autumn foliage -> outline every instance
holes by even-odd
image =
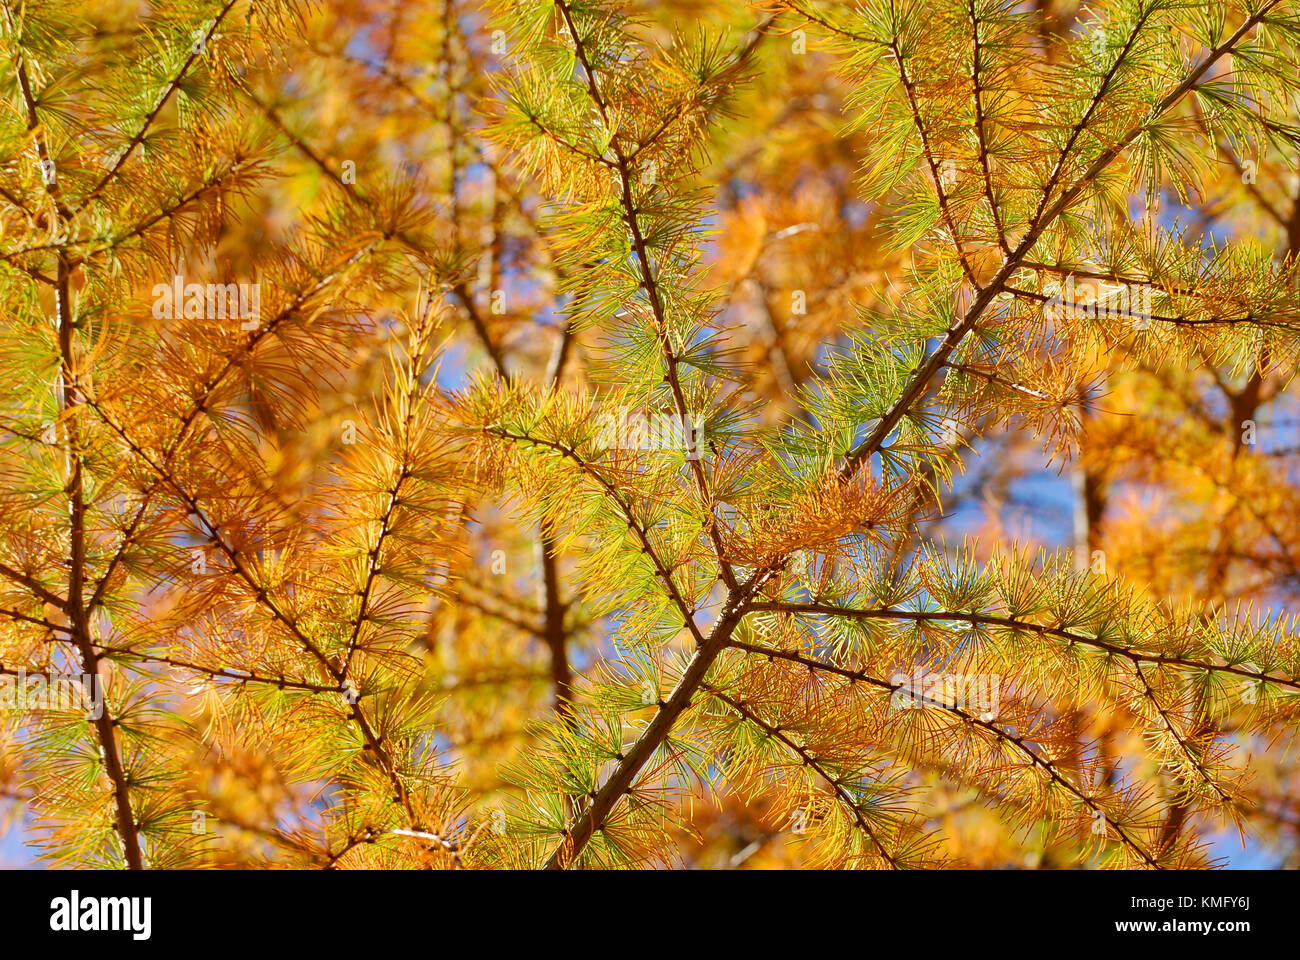
[[[1300,713],[1300,448],[1293,376],[1300,351],[1300,9],[1291,0],[1038,0],[525,1],[3,0],[0,219],[0,817],[43,863],[95,867],[1205,867],[1249,851],[1267,866],[1298,863],[1295,740]]]

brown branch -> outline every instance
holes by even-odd
[[[1105,813],[1103,808],[1057,769],[1055,762],[1044,757],[1027,746],[1027,736],[1013,735],[991,721],[986,721],[960,707],[936,701],[933,706],[955,715],[967,724],[987,730],[999,739],[1011,743],[1029,759],[1030,764],[1044,771],[1048,777],[1095,812]],[[811,669],[832,673],[855,682],[861,682],[892,692],[904,687],[905,683],[894,684],[861,671],[854,671],[792,651],[782,650],[744,642],[731,642],[730,646],[763,656],[798,663]],[[1123,844],[1133,851],[1149,866],[1159,869],[1161,865],[1111,817],[1106,817],[1107,825],[1115,831]]]
[[[1011,253],[993,187],[986,129],[986,118],[983,107],[983,90],[980,79],[982,50],[979,33],[980,20],[977,13],[975,0],[969,0],[968,8],[971,16],[973,54],[972,81],[975,116],[975,128],[979,157],[984,184],[984,192],[989,205],[999,245],[1006,256]]]
[[[43,601],[61,610],[65,610],[67,606],[67,601],[45,587],[32,577],[23,573],[4,563],[0,563],[0,575],[9,580],[26,588]]]
[[[929,381],[969,332],[973,330],[989,305],[1005,285],[1044,231],[1141,133],[1153,120],[1166,112],[1193,88],[1210,67],[1230,51],[1281,0],[1268,0],[1259,10],[1249,16],[1231,36],[1208,54],[1189,76],[1163,99],[1152,112],[1147,123],[1130,129],[1092,163],[1081,177],[1048,207],[1048,199],[1059,183],[1064,170],[1064,159],[1100,99],[1100,91],[1081,120],[1049,179],[1029,228],[988,285],[981,289],[962,318],[949,330],[943,340],[911,374],[911,379],[868,436],[848,454],[838,474],[842,482],[847,482],[880,447],[924,392]],[[1122,52],[1103,83],[1104,89],[1124,56]]]
[[[852,619],[888,619],[918,622],[961,622],[977,625],[999,626],[1014,630],[1053,637],[1098,648],[1133,661],[1185,667],[1204,671],[1230,674],[1259,682],[1265,682],[1300,690],[1300,680],[1289,677],[1278,677],[1225,664],[1215,664],[1175,657],[1146,653],[1059,628],[1047,626],[1009,617],[972,613],[941,611],[912,611],[889,608],[846,608],[824,603],[762,602],[751,603],[746,611],[837,616]]]
[[[657,712],[629,750],[619,760],[614,770],[565,831],[561,841],[545,863],[545,869],[554,870],[565,869],[576,861],[596,830],[603,829],[603,824],[617,803],[630,789],[636,776],[668,736],[676,722],[689,707],[715,660],[725,647],[743,614],[743,605],[733,600],[728,603],[707,639],[697,647],[672,693],[657,704]],[[770,573],[756,575],[744,586],[745,596],[756,590],[770,577]]]
[[[86,507],[83,475],[82,440],[78,423],[79,407],[84,403],[75,339],[77,323],[72,314],[72,269],[65,251],[59,250],[55,292],[59,364],[57,399],[60,412],[65,415],[66,478],[64,491],[68,499],[69,540],[67,597],[60,606],[70,621],[70,639],[80,655],[83,673],[97,676],[99,659],[93,646],[84,594],[86,575]],[[127,868],[138,870],[144,867],[138,824],[131,806],[128,775],[125,770],[115,732],[116,721],[106,709],[92,720],[100,746],[100,758],[113,791],[115,826]],[[44,167],[53,163],[46,140],[40,133],[40,121],[21,49],[16,47],[16,66],[20,91],[27,110],[28,130],[36,142],[38,155]],[[55,211],[50,220],[54,234],[61,235],[69,214],[61,198],[56,176],[43,172],[42,180]],[[14,26],[10,8],[6,2],[5,14],[12,32]]]
[[[950,199],[945,193],[943,179],[938,162],[934,154],[917,98],[914,81],[909,76],[896,36],[889,41],[888,46],[897,65],[897,71],[913,121],[919,137],[923,156],[927,163],[936,193],[941,213],[950,233],[955,250],[963,272],[972,286],[979,290],[980,285],[971,267],[951,209]]]
[[[193,44],[190,54],[184,62],[175,77],[170,81],[125,148],[114,164],[80,201],[72,216],[78,215],[119,173],[132,153],[142,143],[150,128],[172,95],[178,88],[193,64],[203,55],[206,45],[212,38],[220,24],[239,0],[227,0],[210,25],[201,39]]]
[[[202,385],[194,402],[181,417],[179,431],[161,457],[162,465],[169,469],[200,414],[208,413],[208,406],[216,390],[232,372],[241,368],[243,363],[263,340],[270,337],[287,319],[303,308],[310,299],[325,290],[330,284],[342,279],[387,239],[386,235],[366,244],[341,265],[298,294],[275,315],[249,334],[239,350],[225,358],[223,366]],[[93,610],[101,603],[107,591],[111,576],[123,559],[143,521],[154,493],[164,483],[160,478],[147,491],[131,522],[125,530],[118,548],[100,578],[87,608]],[[125,437],[101,404],[92,397],[87,396],[82,399],[106,424]]]
[[[81,405],[80,376],[74,345],[75,322],[71,312],[71,280],[67,258],[60,255],[57,295],[58,332],[60,351],[60,409],[71,414],[66,421],[65,430],[68,479],[64,488],[69,500],[69,576],[65,611],[71,623],[72,639],[80,654],[84,673],[98,676],[99,656],[92,643],[85,593],[87,566],[86,543],[86,517],[81,440],[76,408]],[[138,870],[144,867],[139,828],[131,807],[128,776],[123,764],[115,732],[116,722],[105,709],[93,721],[101,746],[101,758],[113,791],[117,830],[127,868]]]
[[[863,815],[860,807],[844,787],[842,778],[833,775],[804,747],[796,743],[778,727],[767,723],[749,709],[745,704],[730,697],[717,688],[706,683],[701,686],[713,696],[727,705],[747,721],[759,727],[769,736],[775,738],[798,756],[803,764],[808,766],[831,787],[837,799],[851,811],[855,823],[865,834],[891,869],[899,869],[900,865],[895,857],[891,855]]]
[[[346,184],[341,175],[330,166],[321,155],[288,127],[274,108],[250,94],[249,99],[260,108],[293,146],[324,173],[352,201],[367,209],[373,210],[373,201],[355,185]],[[474,302],[473,296],[462,281],[450,285],[451,291],[462,304],[474,330],[499,376],[504,379],[509,376],[503,353],[490,337],[486,322]],[[394,237],[419,257],[426,256],[426,250],[406,233],[394,233]]]
[[[557,0],[555,4],[565,22],[574,45],[577,58],[583,69],[589,94],[601,117],[604,128],[612,133],[610,148],[614,154],[618,168],[623,219],[631,234],[632,247],[636,255],[641,286],[649,301],[665,367],[665,377],[672,395],[676,413],[685,427],[689,420],[689,412],[678,368],[679,359],[675,353],[670,339],[666,312],[650,257],[647,240],[642,231],[638,209],[631,191],[630,159],[621,146],[616,132],[611,131],[609,110],[584,44],[580,38],[567,3]],[[709,511],[709,534],[724,584],[734,592],[738,584],[731,566],[725,558],[725,551],[708,481],[705,474],[698,440],[693,429],[683,429],[689,468],[695,480],[702,503]]]
[[[674,603],[683,617],[685,626],[692,635],[698,645],[702,645],[705,639],[694,622],[695,611],[682,596],[666,565],[662,561],[657,550],[649,538],[648,529],[637,518],[629,502],[617,488],[591,465],[581,458],[575,450],[565,444],[533,437],[527,433],[515,434],[500,428],[485,428],[485,432],[503,439],[544,447],[555,451],[578,466],[583,472],[594,479],[601,489],[617,506],[630,531],[634,534]]]
[[[117,647],[109,645],[95,644],[98,655],[102,658],[122,657],[147,663],[155,663],[187,670],[215,679],[229,680],[243,684],[252,683],[284,689],[296,689],[318,694],[343,692],[341,685],[326,685],[298,679],[262,674],[237,668],[216,667],[165,655],[143,653],[131,647]]]
[[[106,424],[117,433],[133,454],[146,464],[174,493],[201,524],[206,539],[220,550],[229,562],[234,572],[248,587],[257,603],[264,607],[290,633],[303,649],[317,660],[328,675],[342,688],[348,680],[341,664],[335,665],[312,639],[307,636],[295,620],[283,611],[245,563],[237,550],[226,543],[219,531],[219,526],[211,521],[203,507],[167,466],[159,464],[101,409],[100,414]],[[417,821],[407,788],[390,753],[374,730],[360,705],[359,699],[349,699],[349,718],[356,723],[369,749],[374,755],[378,766],[392,784],[410,822],[415,825]]]

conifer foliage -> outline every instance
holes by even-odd
[[[1108,0],[1092,5],[1001,0],[705,0],[662,7],[629,1],[171,0],[155,3],[1,0],[0,296],[0,806],[6,821],[49,865],[144,868],[235,866],[490,868],[1087,866],[1158,868],[1216,866],[1240,834],[1285,860],[1296,857],[1295,737],[1300,716],[1300,516],[1292,377],[1300,352],[1299,10],[1288,0]],[[1063,489],[1071,518],[1058,530],[1013,523],[1017,493]]]

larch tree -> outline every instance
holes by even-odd
[[[45,864],[88,867],[512,868],[1085,866],[1167,868],[1220,865],[1220,839],[1251,838],[1280,864],[1298,859],[1295,740],[1300,712],[1300,494],[1293,376],[1300,344],[1300,13],[1292,1],[1106,0],[1082,9],[1068,0],[643,1],[633,0],[321,0],[3,0],[0,146],[0,812]]]

